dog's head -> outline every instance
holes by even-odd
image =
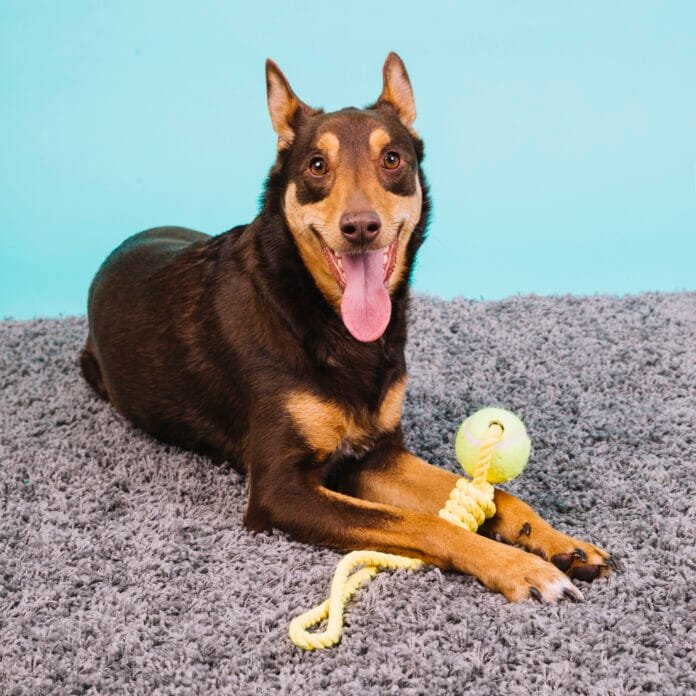
[[[311,108],[299,100],[276,64],[269,60],[266,67],[268,102],[273,127],[278,136],[278,159],[271,178],[273,185],[266,195],[276,197],[304,264],[324,296],[340,315],[346,327],[356,339],[367,342],[376,340],[383,334],[390,320],[392,297],[399,286],[408,280],[416,249],[422,240],[425,224],[424,181],[420,168],[423,150],[421,142],[412,127],[416,114],[412,89],[404,64],[396,54],[391,53],[384,64],[382,93],[375,104],[365,109],[349,108],[330,113]]]

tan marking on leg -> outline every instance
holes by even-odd
[[[405,376],[390,387],[380,406],[377,420],[379,429],[388,432],[394,430],[400,422],[407,381]]]
[[[406,450],[398,454],[382,468],[361,470],[355,477],[356,497],[402,508],[436,515],[446,502],[459,477],[455,474],[430,464]]]
[[[307,391],[300,390],[290,393],[286,402],[286,408],[291,417],[294,424],[307,444],[320,456],[327,456],[336,450],[344,440],[351,441],[357,441],[364,437],[365,432],[346,411],[333,401],[322,399]]]

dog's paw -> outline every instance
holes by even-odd
[[[590,582],[599,577],[604,577],[616,569],[616,564],[608,553],[594,544],[576,539],[551,528],[523,528],[520,532],[519,543],[527,550],[554,564],[558,568],[572,578],[584,581]]]
[[[501,553],[502,563],[498,564],[489,577],[481,578],[486,586],[501,593],[510,601],[515,602],[528,599],[552,603],[562,599],[574,601],[583,601],[583,595],[573,584],[565,573],[554,565],[535,555],[510,547],[505,547],[505,552]]]
[[[567,537],[567,541],[563,548],[552,554],[550,558],[551,562],[571,577],[580,580],[590,582],[599,577],[605,577],[616,569],[616,565],[610,554],[593,544]]]

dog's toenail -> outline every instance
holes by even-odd
[[[571,601],[576,603],[581,601],[577,594],[576,594],[567,588],[563,590],[563,594],[565,598]]]
[[[529,593],[530,597],[537,601],[541,602],[542,600],[542,596],[540,592],[537,588],[532,586],[531,588],[530,586]]]
[[[588,561],[587,560],[587,557],[585,552],[580,548],[576,548],[574,551],[574,556],[584,562]]]
[[[600,572],[601,566],[597,565],[586,565],[584,566],[579,566],[574,569],[572,573],[573,578],[584,581],[590,582],[597,578]]]
[[[571,566],[573,558],[572,554],[557,554],[551,558],[552,563],[558,568],[563,571],[567,570]]]
[[[531,525],[527,522],[525,522],[522,526],[520,532],[520,536],[530,536],[531,532]]]

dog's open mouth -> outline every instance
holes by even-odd
[[[396,250],[398,238],[387,247],[380,249],[355,252],[340,255],[331,250],[319,236],[322,248],[332,273],[343,291],[346,287],[346,270],[344,266],[344,260],[348,256],[347,262],[350,268],[351,257],[361,257],[365,254],[373,254],[382,257],[383,283],[385,287],[388,287],[388,283],[396,264]]]
[[[388,290],[388,283],[396,265],[397,247],[399,234],[389,246],[374,250],[362,250],[349,253],[337,254],[325,243],[320,234],[317,235],[329,267],[343,292],[341,302],[341,317],[347,329],[358,341],[371,342],[381,337],[389,323],[391,315],[391,300]]]

